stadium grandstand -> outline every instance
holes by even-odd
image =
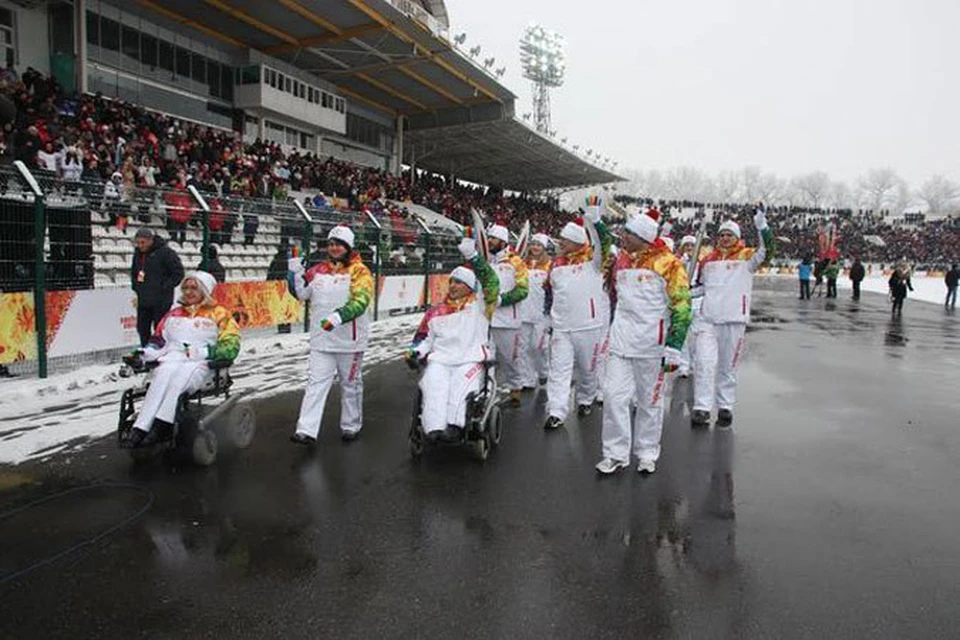
[[[296,244],[311,252],[330,226],[345,221],[357,229],[363,253],[379,272],[378,312],[421,307],[436,293],[432,275],[456,261],[455,240],[475,210],[516,230],[528,218],[537,230],[554,231],[573,214],[561,212],[557,193],[621,179],[516,118],[516,96],[492,73],[463,53],[449,36],[448,15],[443,0],[155,0],[0,0],[3,57],[0,75],[0,209],[0,293],[59,291],[128,289],[133,232],[142,225],[163,230],[187,267],[218,262],[228,283],[280,280],[284,255]],[[14,163],[28,170],[38,182],[46,219],[38,218],[30,186]]]

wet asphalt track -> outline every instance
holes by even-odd
[[[598,480],[593,470],[600,450],[600,412],[553,433],[543,433],[543,395],[527,395],[521,409],[508,411],[503,446],[483,465],[452,449],[411,464],[405,440],[415,381],[401,364],[384,365],[366,376],[365,433],[357,443],[341,445],[334,421],[326,419],[319,449],[312,454],[287,443],[298,409],[298,392],[259,405],[259,431],[252,449],[223,458],[215,468],[174,470],[160,465],[135,470],[108,438],[77,454],[0,470],[0,513],[55,492],[106,480],[130,485],[80,490],[0,518],[0,580],[146,511],[126,528],[19,578],[0,583],[0,638],[234,637],[239,638],[861,638],[955,638],[960,636],[960,432],[960,322],[936,306],[908,301],[902,322],[891,322],[882,296],[799,303],[791,281],[759,281],[733,432],[689,430],[689,386],[678,382],[669,401],[662,460],[655,476],[639,477],[634,470]]]

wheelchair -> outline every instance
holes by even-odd
[[[158,366],[158,362],[144,363],[136,356],[125,356],[124,362],[129,372],[147,375],[142,384],[124,391],[121,397],[118,427],[118,445],[128,451],[135,462],[147,461],[163,455],[172,463],[192,462],[200,466],[210,466],[216,461],[221,438],[237,449],[245,449],[251,444],[256,428],[256,416],[251,403],[238,403],[247,393],[232,393],[233,380],[230,374],[231,361],[213,361],[208,364],[214,375],[212,380],[195,392],[180,394],[170,437],[148,445],[128,447],[124,445],[137,416],[137,404],[146,396],[150,383],[150,372]]]
[[[428,441],[422,427],[422,410],[423,398],[422,391],[418,388],[412,416],[408,439],[411,457],[418,460],[428,448],[463,446],[471,448],[474,455],[479,461],[485,461],[493,448],[498,447],[501,441],[503,429],[502,416],[499,404],[498,389],[495,372],[495,361],[483,362],[483,377],[480,390],[469,394],[466,399],[466,423],[457,441],[432,444]]]

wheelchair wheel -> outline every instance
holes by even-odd
[[[256,415],[252,405],[249,402],[235,406],[230,412],[226,426],[226,432],[230,444],[239,449],[245,449],[251,444],[256,430]]]
[[[417,428],[412,428],[409,437],[409,446],[411,455],[414,459],[418,459],[423,454],[424,448],[424,434]]]
[[[494,406],[491,411],[487,419],[487,430],[492,446],[499,446],[502,436],[503,427],[502,422],[502,415],[499,406]]]
[[[193,461],[200,466],[209,466],[216,460],[217,454],[217,439],[215,433],[211,430],[202,430],[197,433],[193,441],[192,450]]]
[[[478,460],[485,461],[489,455],[490,447],[486,436],[483,436],[474,441],[473,446],[474,450],[474,454]]]

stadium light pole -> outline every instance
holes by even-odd
[[[533,83],[534,122],[537,132],[546,135],[551,132],[549,90],[562,86],[566,69],[565,50],[565,40],[562,35],[536,24],[532,24],[525,29],[520,41],[521,63],[524,77]]]

